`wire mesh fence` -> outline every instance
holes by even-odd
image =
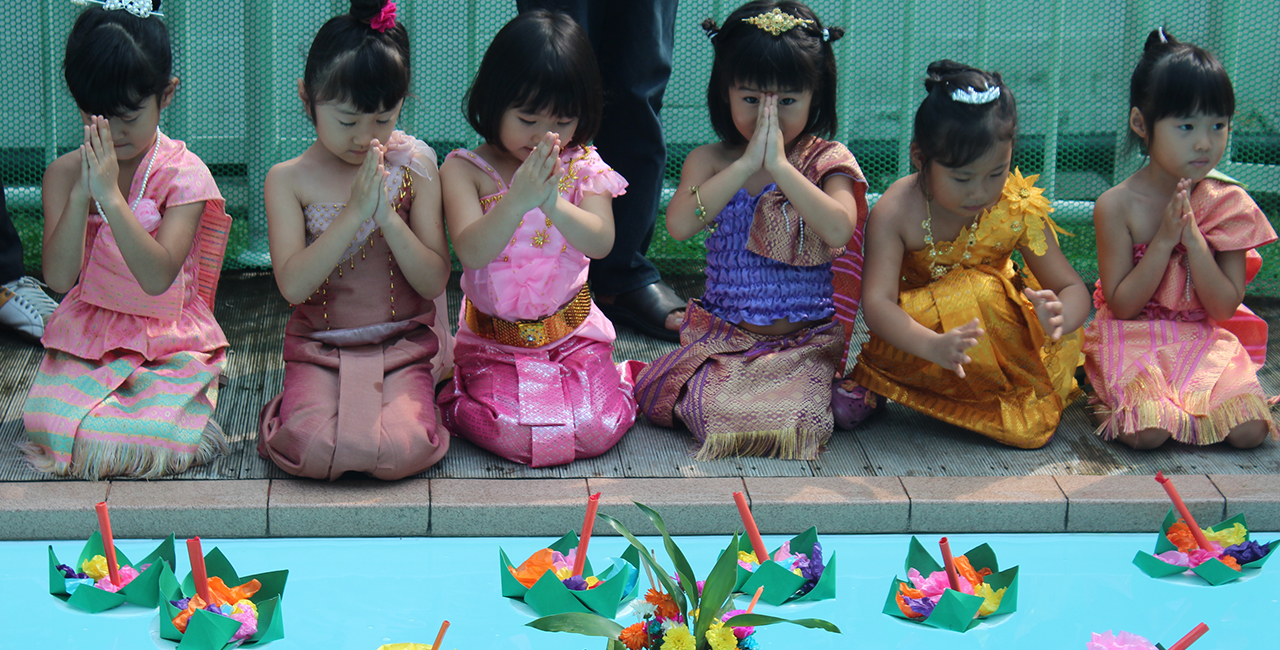
[[[931,60],[948,58],[1000,71],[1018,99],[1021,129],[1014,162],[1027,174],[1037,174],[1054,201],[1059,222],[1076,236],[1062,239],[1063,249],[1087,282],[1097,277],[1091,213],[1093,198],[1140,167],[1142,158],[1124,146],[1128,80],[1148,31],[1158,26],[1219,56],[1230,73],[1238,96],[1231,145],[1219,169],[1245,183],[1274,224],[1280,216],[1280,90],[1280,41],[1258,25],[1280,25],[1280,3],[1236,0],[870,0],[813,0],[810,5],[827,24],[844,27],[849,34],[834,45],[839,67],[839,140],[847,143],[867,174],[873,195],[910,170],[907,154],[913,112],[924,95],[924,69]],[[221,0],[217,2],[174,0],[163,4],[181,84],[175,101],[162,115],[161,130],[187,143],[213,170],[235,221],[225,268],[269,266],[262,181],[271,165],[300,153],[315,139],[296,92],[307,49],[321,23],[349,8],[346,0]],[[0,174],[12,216],[23,238],[29,271],[40,274],[40,175],[51,160],[79,144],[80,118],[60,73],[66,36],[80,8],[65,0],[26,0],[0,5],[0,36],[5,94],[0,123]],[[514,0],[400,0],[399,19],[407,26],[412,44],[413,86],[398,126],[433,145],[440,157],[455,147],[480,144],[463,115],[462,98],[490,38],[516,12]],[[713,52],[699,24],[706,17],[723,20],[739,3],[714,0],[682,0],[677,11],[674,68],[662,112],[669,151],[663,205],[674,191],[683,159],[692,148],[715,139],[706,113],[705,92]],[[680,243],[667,237],[661,217],[649,255],[665,273],[700,273],[704,252],[699,238]],[[1280,253],[1267,246],[1262,252],[1267,262],[1249,292],[1280,296]]]

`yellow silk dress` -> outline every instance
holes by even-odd
[[[936,364],[897,349],[873,333],[862,349],[851,377],[867,389],[934,418],[980,433],[1006,445],[1036,449],[1046,444],[1056,430],[1061,413],[1079,392],[1073,375],[1081,357],[1082,335],[1078,329],[1053,342],[1044,332],[1031,303],[1022,294],[1023,288],[1042,288],[1028,269],[1018,269],[1010,256],[1020,247],[1042,256],[1046,250],[1045,225],[1058,229],[1049,216],[1049,202],[1033,184],[1037,176],[1023,177],[1017,170],[1008,177],[1000,203],[979,217],[974,228],[962,230],[955,241],[904,253],[898,303],[915,321],[941,334],[977,318],[986,333],[967,353],[973,362],[965,365],[965,379]]]

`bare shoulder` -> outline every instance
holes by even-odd
[[[81,164],[79,148],[60,156],[46,168],[43,178],[44,185],[52,187],[70,186],[79,178]]]
[[[1121,225],[1128,226],[1128,216],[1133,210],[1134,196],[1126,181],[1106,190],[1095,200],[1093,215],[1095,227],[1102,229],[1111,229]]]
[[[889,222],[896,224],[904,222],[905,215],[914,214],[923,210],[922,199],[915,186],[916,174],[899,179],[890,185],[876,203],[872,211],[873,217],[882,223]]]

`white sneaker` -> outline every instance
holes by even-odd
[[[34,307],[46,324],[50,316],[59,304],[48,295],[44,288],[46,285],[29,276],[23,276],[18,279],[1,286],[6,288],[25,300]]]
[[[18,334],[31,341],[38,342],[44,333],[44,320],[34,306],[25,299],[9,289],[7,285],[0,285],[0,325],[15,330]]]

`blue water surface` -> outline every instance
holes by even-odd
[[[1273,563],[1235,583],[1215,588],[1194,577],[1148,578],[1130,562],[1138,549],[1152,551],[1156,534],[951,535],[951,547],[957,554],[987,541],[995,549],[1002,567],[1021,566],[1017,613],[988,621],[964,634],[929,629],[882,614],[892,577],[906,578],[903,566],[909,539],[907,535],[821,536],[826,556],[838,556],[837,599],[758,611],[790,618],[822,617],[841,627],[841,635],[784,625],[757,629],[760,649],[888,648],[926,650],[985,648],[1083,650],[1092,632],[1127,630],[1169,646],[1202,620],[1211,630],[1192,650],[1280,649],[1280,566]],[[450,650],[602,650],[604,639],[543,632],[524,626],[534,617],[529,609],[500,595],[498,546],[517,563],[554,540],[550,538],[365,538],[357,539],[204,539],[204,548],[220,547],[242,576],[286,567],[290,573],[283,601],[285,638],[260,648],[374,650],[384,642],[431,642],[443,618],[452,621],[444,646]],[[171,649],[177,646],[158,637],[158,613],[129,605],[94,616],[74,610],[47,593],[47,542],[4,542],[0,544],[0,648]],[[729,538],[712,536],[676,539],[702,579]],[[626,550],[622,538],[594,536],[590,554],[597,567]],[[118,548],[139,558],[154,548],[157,540],[117,540]],[[63,562],[76,558],[84,542],[52,542]],[[642,538],[670,568],[659,537]],[[179,543],[178,575],[190,570]],[[927,549],[936,550],[938,536],[920,536]],[[770,549],[785,541],[783,536],[765,536]],[[1280,534],[1254,533],[1255,540],[1270,541]],[[625,614],[618,622],[629,625],[635,619]]]

